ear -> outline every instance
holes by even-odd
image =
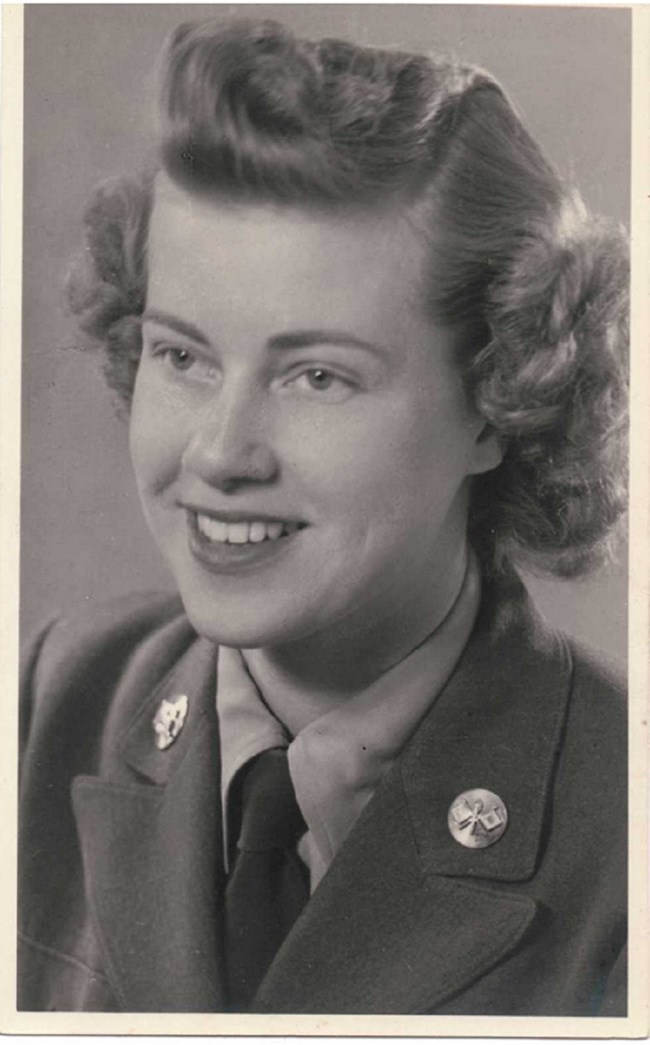
[[[477,433],[475,437],[469,474],[481,474],[497,468],[501,463],[507,447],[507,439],[502,435],[489,423],[481,418],[477,418]]]

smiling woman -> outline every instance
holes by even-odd
[[[181,600],[141,595],[48,627],[27,653],[25,668],[20,1006],[35,1009],[590,1016],[625,1014],[625,717],[617,674],[538,617],[515,569],[525,562],[560,576],[578,575],[604,559],[625,504],[626,247],[621,229],[589,215],[576,191],[561,181],[491,75],[455,61],[331,40],[312,43],[269,20],[183,24],[171,34],[162,58],[158,159],[144,174],[100,187],[86,213],[87,247],[69,282],[69,300],[85,338],[104,353],[106,376],[128,410],[131,457],[146,522],[175,579]]]
[[[159,175],[149,232],[147,311],[143,315],[143,351],[134,389],[131,416],[131,450],[146,517],[179,585],[186,610],[200,634],[240,649],[305,641],[351,672],[350,685],[366,682],[397,661],[430,632],[458,591],[465,567],[466,477],[497,466],[502,452],[497,434],[468,404],[454,357],[454,332],[433,323],[417,289],[423,278],[425,245],[401,212],[369,207],[325,214],[303,208],[227,202],[192,195]],[[277,540],[256,540],[265,519],[283,527]]]

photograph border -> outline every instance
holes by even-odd
[[[648,196],[650,188],[650,6],[632,6],[633,34],[632,289],[632,414],[629,579],[630,763],[629,849],[631,933],[628,1017],[595,1017],[319,1016],[287,1015],[52,1013],[17,1012],[15,1005],[17,703],[18,628],[20,461],[20,355],[22,284],[22,103],[23,7],[13,4],[4,6],[2,32],[2,184],[1,335],[3,363],[0,387],[0,546],[2,550],[2,588],[0,592],[0,639],[5,700],[4,725],[0,731],[1,797],[3,816],[0,965],[6,972],[0,979],[0,1030],[6,1034],[88,1035],[269,1036],[367,1037],[640,1038],[647,1036],[649,1019],[647,853],[648,719],[650,607],[650,422],[650,357],[647,346],[650,312],[647,289],[650,285]]]

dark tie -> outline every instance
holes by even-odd
[[[245,1012],[276,953],[309,897],[308,871],[295,852],[295,845],[307,828],[297,804],[289,772],[286,749],[275,748],[265,752],[246,765],[235,783],[241,810],[241,826],[234,865],[227,884],[225,898],[225,945],[229,1011]]]

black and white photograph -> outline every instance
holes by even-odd
[[[23,11],[22,329],[19,757],[15,1014],[202,1014],[206,1033],[237,1032],[237,1019],[257,1017],[257,1033],[318,1033],[303,1017],[404,1017],[405,1034],[440,1034],[435,1017],[534,1018],[598,1037],[629,1036],[641,974],[628,959],[628,555],[633,13],[628,6],[317,4],[27,4]]]

